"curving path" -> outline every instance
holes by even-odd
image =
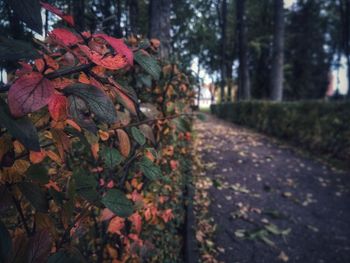
[[[195,128],[198,133],[200,155],[205,166],[206,176],[212,180],[213,184],[209,191],[212,201],[210,212],[214,218],[217,225],[215,244],[219,252],[218,261],[232,263],[236,262],[245,263],[299,262],[306,263],[350,263],[350,173],[337,171],[317,161],[313,160],[298,153],[292,148],[263,135],[254,132],[208,116],[207,122],[197,122]]]

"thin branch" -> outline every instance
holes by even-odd
[[[90,64],[85,64],[73,67],[71,67],[60,70],[55,71],[45,75],[43,76],[48,79],[53,79],[68,75],[80,72],[95,66],[95,64],[93,63],[88,63]],[[7,92],[10,88],[12,84],[13,83],[0,86],[0,93],[2,93]]]
[[[11,190],[11,186],[7,184],[6,187],[12,198],[14,204],[20,216],[21,220],[23,224],[28,237],[32,236],[31,235],[31,232],[24,216],[22,208],[19,200],[17,200],[15,196],[13,194]]]

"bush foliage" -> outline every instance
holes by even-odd
[[[159,43],[157,39],[148,40],[131,37],[125,41],[103,34],[75,31],[73,18],[48,4],[41,4],[45,8],[61,17],[68,27],[54,29],[44,42],[36,41],[36,49],[32,50],[28,44],[11,40],[3,40],[0,45],[7,52],[6,57],[20,59],[20,67],[8,87],[3,87],[0,96],[0,227],[0,262],[174,262],[181,261],[182,243],[182,229],[184,221],[184,192],[189,166],[189,150],[191,138],[191,114],[190,107],[194,95],[188,77],[174,64],[164,63],[157,58]]]
[[[350,159],[350,127],[349,123],[350,107],[350,103],[346,102],[339,103],[333,102],[286,102],[282,103],[262,102],[253,101],[251,102],[225,103],[211,106],[211,111],[220,118],[253,128],[257,130],[279,138],[288,140],[298,145],[315,153],[325,154],[340,160],[349,163]]]

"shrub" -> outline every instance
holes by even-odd
[[[11,50],[27,59],[20,62],[21,66],[11,84],[1,89],[0,106],[0,209],[1,216],[0,227],[1,238],[0,262],[15,262],[18,258],[32,262],[138,262],[144,260],[152,262],[174,262],[181,261],[182,226],[184,222],[184,199],[183,192],[189,167],[188,157],[192,114],[190,108],[194,94],[187,76],[174,64],[163,64],[157,58],[158,41],[130,38],[126,41],[102,34],[75,31],[72,18],[47,4],[43,4],[45,8],[60,16],[73,28],[54,28],[45,42],[37,42],[41,49],[23,52],[23,45],[11,39]]]
[[[211,106],[211,111],[219,117],[229,121],[256,129],[260,131],[294,143],[317,154],[324,154],[348,164],[350,160],[350,127],[349,123],[350,109],[350,102],[289,102],[279,103],[259,101],[252,101],[250,102],[226,103]]]

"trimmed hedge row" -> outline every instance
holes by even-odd
[[[324,155],[341,161],[345,163],[347,167],[350,167],[350,102],[288,102],[278,103],[263,101],[253,101],[249,102],[226,103],[215,105],[211,105],[211,112],[220,118],[242,125],[250,127],[267,134],[275,136],[281,139],[287,140],[314,153]]]

